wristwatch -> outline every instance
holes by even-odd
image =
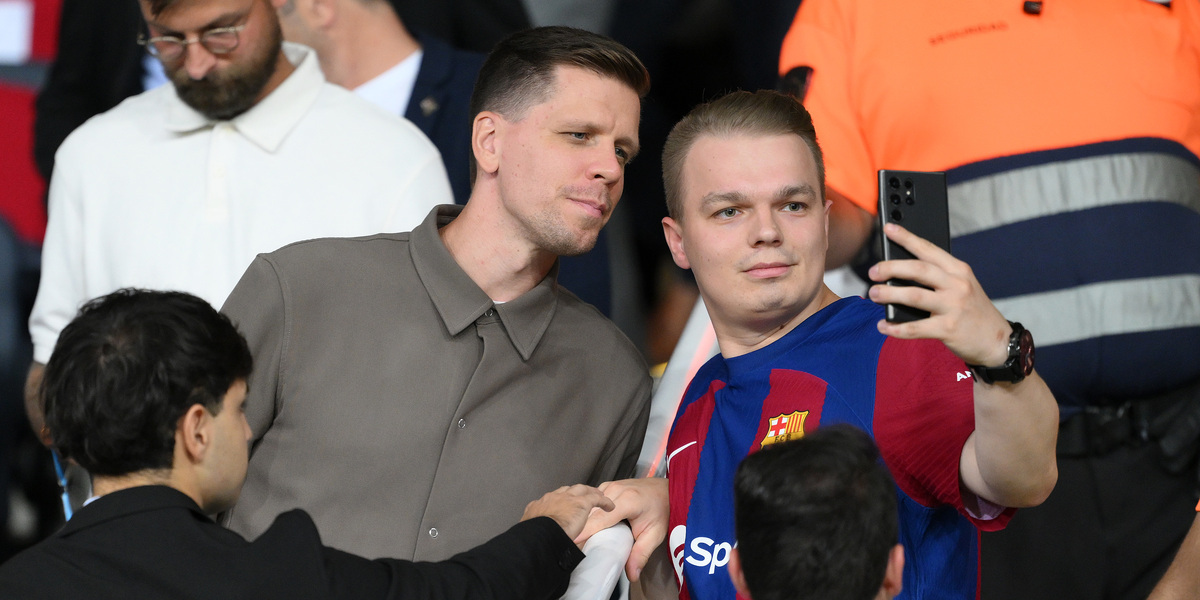
[[[1035,350],[1032,334],[1019,323],[1009,321],[1012,328],[1008,343],[1008,358],[1003,365],[996,367],[987,367],[979,365],[969,365],[978,380],[989,385],[998,381],[1015,383],[1021,381],[1033,371]]]

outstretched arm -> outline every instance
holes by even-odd
[[[330,548],[323,548],[324,583],[328,588],[324,596],[332,598],[373,598],[439,600],[548,600],[561,597],[568,589],[570,574],[585,557],[572,542],[593,509],[610,510],[613,503],[598,490],[581,484],[557,489],[528,504],[521,522],[482,545],[439,562],[416,562],[392,559],[369,560]],[[311,527],[314,540],[317,532],[312,521],[300,511],[293,511],[280,516],[268,534]],[[283,571],[288,580],[283,589],[298,589],[296,579],[310,574]],[[261,589],[281,589],[264,584]]]
[[[1052,393],[1035,371],[1018,383],[974,383],[975,431],[967,440],[960,460],[960,475],[964,486],[976,495],[1002,506],[1019,507],[1038,505],[1048,496],[1057,480],[1056,447],[1058,412]],[[888,224],[883,233],[912,253],[918,260],[883,261],[870,269],[870,278],[877,283],[895,278],[915,281],[931,288],[872,285],[869,298],[880,304],[899,303],[931,312],[928,318],[905,323],[879,322],[879,332],[895,337],[909,339],[923,338],[938,339],[967,364],[999,367],[1007,361],[1010,325],[987,297],[968,265],[931,243],[894,224]]]

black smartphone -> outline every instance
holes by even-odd
[[[941,172],[925,172],[890,170],[879,170],[879,209],[878,213],[883,260],[902,260],[915,258],[909,251],[888,239],[881,231],[886,223],[894,223],[950,252],[950,239],[945,174]],[[929,317],[928,312],[899,304],[886,304],[886,319],[890,322],[906,322]],[[894,279],[886,281],[887,285],[904,286],[919,285],[912,281]]]

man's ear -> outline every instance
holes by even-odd
[[[283,16],[293,15],[301,19],[307,28],[320,29],[328,28],[336,21],[337,11],[336,0],[270,0],[273,9]],[[286,12],[279,12],[291,2]]]
[[[751,598],[740,562],[740,556],[736,545],[730,552],[727,568],[734,587],[738,594],[742,597],[749,599]]]
[[[880,597],[890,600],[902,592],[902,576],[905,559],[902,545],[896,544],[890,551],[883,581],[880,592]]]
[[[194,464],[203,460],[211,443],[211,425],[213,417],[202,404],[192,404],[179,420],[176,431],[176,457],[185,459]]]
[[[336,23],[338,15],[338,0],[297,0],[297,2],[307,4],[308,13],[304,15],[312,24],[316,29],[328,29]]]
[[[504,122],[502,117],[496,113],[489,111],[482,111],[473,119],[472,132],[472,150],[477,163],[477,171],[493,174],[498,170],[500,149],[498,139],[499,130]]]
[[[682,236],[682,229],[680,223],[670,217],[665,217],[662,221],[664,236],[674,261],[681,269],[690,269],[691,267],[685,252]]]

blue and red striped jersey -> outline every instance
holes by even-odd
[[[667,445],[670,510],[669,543],[681,589],[680,600],[733,599],[736,594],[725,567],[734,544],[733,477],[741,458],[770,444],[800,436],[826,423],[849,423],[873,435],[883,459],[897,483],[901,538],[906,558],[902,598],[975,598],[978,586],[978,531],[1003,528],[1014,511],[1008,510],[985,520],[967,514],[960,491],[959,465],[962,448],[974,428],[973,377],[965,364],[937,340],[901,340],[880,335],[876,327],[884,308],[861,298],[846,298],[829,305],[767,347],[733,358],[714,357],[696,374],[681,403]]]

